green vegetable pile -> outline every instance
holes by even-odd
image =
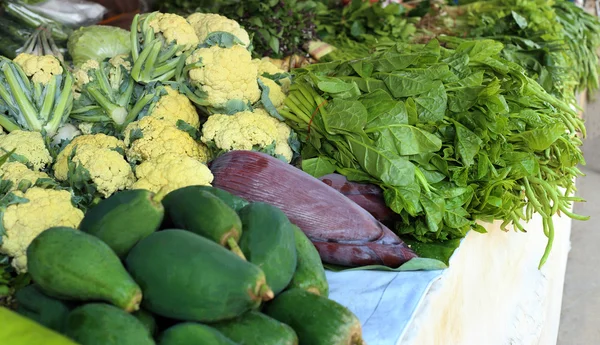
[[[53,227],[38,235],[27,249],[28,269],[34,283],[16,292],[17,312],[46,327],[64,335],[81,345],[112,344],[116,338],[122,345],[218,344],[229,345],[242,344],[253,345],[304,344],[327,345],[363,344],[360,323],[353,313],[328,297],[328,286],[318,252],[303,232],[289,221],[282,211],[266,203],[250,203],[223,190],[204,186],[188,186],[163,195],[144,190],[135,190],[120,192],[103,201],[86,214],[78,230],[67,227]]]
[[[451,48],[443,48],[435,39],[424,45],[399,43],[395,46],[366,58],[312,65],[296,72],[296,78],[281,113],[304,141],[303,160],[316,160],[312,174],[318,176],[337,171],[351,180],[376,183],[383,188],[387,205],[403,218],[397,225],[397,232],[423,242],[437,242],[464,237],[468,230],[485,231],[476,221],[503,220],[503,229],[510,224],[525,232],[523,221],[528,221],[535,211],[542,215],[549,242],[540,264],[544,263],[551,249],[554,230],[551,217],[559,212],[577,219],[587,219],[569,212],[571,203],[580,199],[571,196],[575,189],[574,178],[581,175],[576,165],[585,163],[579,146],[585,133],[583,122],[568,103],[549,94],[518,65],[502,58],[503,44],[490,40],[464,41]]]

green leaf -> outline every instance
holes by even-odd
[[[415,96],[422,94],[430,90],[434,87],[433,81],[423,74],[417,74],[405,71],[396,71],[398,72],[384,74],[380,73],[375,75],[375,77],[383,80],[390,91],[395,98]]]
[[[454,252],[459,246],[462,239],[457,239],[424,243],[408,238],[401,238],[419,257],[439,260],[449,266],[449,261],[452,256]]]
[[[317,178],[333,173],[336,169],[335,161],[331,159],[326,157],[320,156],[320,157],[304,160],[302,160],[302,170],[307,173]]]
[[[283,116],[280,115],[277,109],[273,104],[270,98],[270,88],[259,79],[257,79],[259,86],[261,89],[261,96],[260,100],[263,106],[268,113],[272,116],[276,118],[281,121],[285,120]]]
[[[468,166],[474,164],[474,158],[479,151],[482,143],[481,139],[474,133],[466,127],[461,124],[457,122],[454,122],[456,130],[456,134],[455,147],[457,152],[461,158],[464,164]]]
[[[180,119],[176,122],[176,124],[177,128],[189,134],[196,141],[200,139],[201,135],[200,131],[186,122]]]
[[[405,156],[431,152],[436,152],[440,150],[443,142],[436,136],[428,132],[413,126],[401,124],[380,127],[370,128],[368,133],[377,133],[378,135],[376,142],[379,146],[396,153],[401,156]]]
[[[393,186],[407,186],[415,182],[415,167],[409,160],[403,157],[399,157],[388,151],[377,147],[363,138],[355,136],[346,136],[350,149],[363,169],[371,175],[378,178],[384,183]]]
[[[130,145],[137,140],[143,138],[143,133],[141,129],[137,128],[135,129],[130,130],[129,139],[129,141]]]
[[[219,31],[215,31],[208,34],[204,42],[203,41],[204,45],[209,46],[218,46],[222,48],[230,48],[236,44],[241,45],[245,44],[238,38],[232,34],[228,32]]]
[[[447,96],[444,85],[441,81],[434,81],[431,89],[427,92],[414,99],[417,106],[418,116],[420,122],[437,122],[442,120],[445,116],[447,105]]]
[[[327,111],[323,113],[322,120],[328,133],[333,134],[358,133],[362,131],[366,123],[368,114],[366,109],[361,102],[355,100],[333,99],[326,107]]]
[[[429,196],[422,194],[420,199],[421,203],[426,215],[426,220],[429,231],[434,232],[438,232],[442,225],[443,219],[445,212],[445,204],[444,199],[436,196]]]
[[[560,137],[564,134],[566,130],[565,126],[561,123],[556,123],[550,126],[542,128],[538,128],[518,134],[518,137],[522,138],[531,150],[538,151],[543,151],[550,147]]]
[[[269,47],[274,51],[272,52],[278,53],[280,48],[280,44],[279,39],[275,36],[271,36],[269,39]]]
[[[514,11],[511,11],[511,14],[513,18],[517,24],[521,29],[523,29],[527,28],[528,24],[527,19],[518,13]]]

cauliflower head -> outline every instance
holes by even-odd
[[[167,193],[180,188],[193,185],[210,185],[214,177],[210,170],[205,164],[194,158],[182,155],[174,155],[167,153],[146,161],[136,167],[135,173],[138,180],[133,184],[132,189],[146,189],[158,194],[164,187],[164,192]]]
[[[126,60],[129,57],[126,55],[117,55],[109,59],[109,62],[112,66],[117,67],[124,67],[127,71],[131,71],[132,66],[130,61]]]
[[[250,39],[247,31],[240,26],[238,22],[221,15],[212,13],[193,13],[187,17],[187,21],[192,25],[200,42],[204,42],[209,35],[210,34],[216,32],[227,32],[238,38],[246,49],[250,44]]]
[[[198,130],[200,123],[198,114],[195,107],[187,97],[176,90],[166,85],[165,89],[167,94],[162,96],[156,104],[149,116],[159,119],[167,121],[173,125],[176,126],[178,120],[182,120]]]
[[[274,106],[279,109],[283,105],[287,95],[283,92],[282,87],[272,80],[264,77],[258,77],[269,89],[269,98]]]
[[[129,160],[133,162],[140,162],[157,157],[163,154],[180,155],[191,157],[203,162],[207,162],[210,156],[210,152],[206,146],[195,141],[188,133],[178,129],[171,122],[163,120],[150,116],[145,116],[141,120],[130,123],[125,130],[125,143],[129,148],[126,153]],[[131,138],[132,133],[141,133],[141,138]]]
[[[53,76],[63,74],[63,69],[59,60],[55,57],[51,55],[44,55],[40,56],[23,53],[15,57],[13,61],[21,67],[26,75],[35,83],[47,84]]]
[[[287,73],[274,64],[273,64],[269,58],[264,58],[260,59],[253,59],[253,63],[257,66],[258,71],[258,75],[263,83],[267,84],[271,90],[270,83],[264,81],[268,79],[268,78],[261,76],[264,74],[277,75],[275,74]],[[279,83],[282,85],[281,86],[271,80],[274,83],[281,89],[282,93],[287,94],[291,85],[291,78],[280,79]],[[275,102],[273,99],[272,101],[274,104]]]
[[[120,152],[116,151],[120,149],[124,151],[125,147],[124,142],[116,138],[102,134],[96,134],[94,135],[82,135],[77,137],[62,150],[57,157],[57,161],[54,166],[55,177],[62,181],[67,180],[69,171],[68,166],[69,159],[74,149],[76,150],[74,155],[72,161],[86,169],[89,173],[91,182],[95,184],[99,193],[107,197],[119,190],[127,189],[136,181],[131,167]]]
[[[241,46],[235,45],[230,48],[222,48],[218,46],[213,46],[209,48],[201,48],[194,51],[192,55],[187,58],[186,64],[192,64],[201,61],[203,67],[192,68],[189,72],[189,77],[192,84],[207,94],[207,100],[213,107],[217,108],[224,107],[229,100],[242,100],[245,104],[249,102],[253,104],[258,101],[261,95],[257,80],[258,76],[257,66],[252,61],[250,52]]]
[[[185,51],[191,49],[199,43],[199,41],[194,29],[185,18],[175,14],[165,13],[155,13],[155,15],[149,23],[149,26],[154,30],[155,34],[161,33],[167,44],[174,41],[179,46],[183,46]]]
[[[246,111],[237,113],[233,115],[227,115],[219,114],[211,115],[203,126],[202,131],[202,141],[206,143],[213,141],[217,148],[227,151],[234,150],[251,150],[256,147],[265,148],[275,142],[275,154],[280,155],[285,158],[287,162],[291,161],[293,154],[288,142],[291,132],[290,127],[271,116],[264,109],[255,109],[254,112]]]
[[[14,204],[7,207],[2,220],[6,233],[3,237],[2,245],[0,247],[0,252],[13,257],[12,265],[18,272],[23,273],[27,271],[27,264],[26,249],[37,235],[51,227],[63,226],[77,228],[84,216],[82,211],[74,207],[71,201],[71,194],[67,191],[46,189],[34,187],[29,189],[24,193],[18,191],[12,192],[16,195],[28,199],[27,203]]]
[[[83,86],[94,80],[89,76],[88,71],[98,69],[100,68],[98,61],[94,60],[88,60],[75,69],[73,73],[74,78],[75,82],[75,89],[79,91]]]
[[[48,164],[52,163],[52,157],[46,146],[43,138],[40,132],[34,131],[27,131],[17,130],[9,133],[9,134],[0,136],[0,148],[6,152],[16,149],[14,153],[25,158],[34,170],[38,171],[43,169]]]
[[[10,191],[16,190],[19,184],[23,181],[28,181],[34,183],[41,178],[50,178],[45,172],[34,171],[30,169],[25,165],[19,162],[7,162],[0,166],[0,175],[2,180],[11,181],[13,184]]]

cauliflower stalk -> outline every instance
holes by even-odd
[[[70,72],[62,67],[60,63],[54,56],[48,55],[39,56],[27,54],[20,54],[12,61],[0,55],[0,85],[4,85],[3,92],[0,92],[0,102],[7,105],[4,110],[6,114],[0,111],[0,125],[10,132],[20,129],[33,131],[46,132],[49,137],[54,136],[59,128],[67,119],[73,105],[73,78]]]
[[[194,158],[184,155],[175,155],[166,153],[146,161],[136,167],[135,173],[138,180],[133,184],[132,189],[146,189],[156,193],[160,191],[164,193],[168,193],[174,190],[188,186],[195,185],[210,185],[214,177],[209,169],[205,164]]]
[[[132,39],[132,57],[134,63],[131,72],[133,78],[140,83],[149,83],[157,81],[167,81],[175,76],[176,68],[184,54],[197,46],[199,42],[198,38],[193,27],[185,18],[175,14],[153,12],[153,13],[135,16],[131,25]]]
[[[73,206],[69,191],[46,189],[34,187],[28,189],[24,192],[16,191],[6,194],[1,201],[3,205],[9,205],[3,207],[0,231],[0,237],[1,241],[0,252],[13,258],[11,264],[20,273],[27,272],[27,261],[26,250],[35,237],[47,229],[52,227],[63,226],[77,228],[84,216],[83,212]]]
[[[40,132],[25,131],[19,130],[15,130],[6,135],[0,136],[0,149],[5,153],[15,149],[14,156],[22,158],[23,162],[31,166],[33,170],[38,171],[43,169],[52,162],[52,157],[45,144],[44,139]]]
[[[135,179],[132,169],[123,156],[125,145],[122,141],[114,137],[100,134],[82,135],[75,138],[58,154],[54,169],[56,179],[60,181],[68,181],[72,183],[72,187],[77,190],[84,188],[83,194],[99,194],[105,198],[120,190],[127,189],[134,183]]]
[[[141,120],[131,123],[125,130],[125,143],[128,148],[126,153],[130,162],[140,162],[155,158],[163,154],[179,155],[191,157],[203,162],[207,162],[210,156],[210,152],[206,146],[197,142],[186,132],[179,129],[170,121],[150,116],[145,116]]]
[[[195,13],[188,16],[187,20],[193,27],[200,42],[205,42],[211,35],[223,33],[228,33],[234,36],[245,49],[250,45],[250,39],[248,33],[236,21],[221,15],[212,13]]]
[[[201,48],[194,51],[186,60],[186,66],[189,70],[189,81],[192,87],[198,91],[193,94],[188,94],[189,98],[197,104],[228,113],[232,113],[245,108],[248,103],[253,104],[260,99],[261,94],[257,80],[258,76],[257,66],[252,62],[251,53],[240,45],[234,45],[229,48],[223,48],[216,45],[208,48]],[[228,111],[233,107],[235,111]]]
[[[281,158],[289,163],[294,155],[289,144],[289,140],[292,133],[290,127],[284,123],[271,116],[264,109],[255,109],[254,112],[246,111],[230,115],[219,114],[211,115],[203,126],[202,131],[202,141],[210,146],[222,151],[239,150],[256,150],[265,152],[277,157]]]

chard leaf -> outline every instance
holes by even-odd
[[[317,178],[333,173],[336,169],[335,161],[331,159],[326,157],[320,156],[312,159],[302,160],[302,170],[311,175]]]

